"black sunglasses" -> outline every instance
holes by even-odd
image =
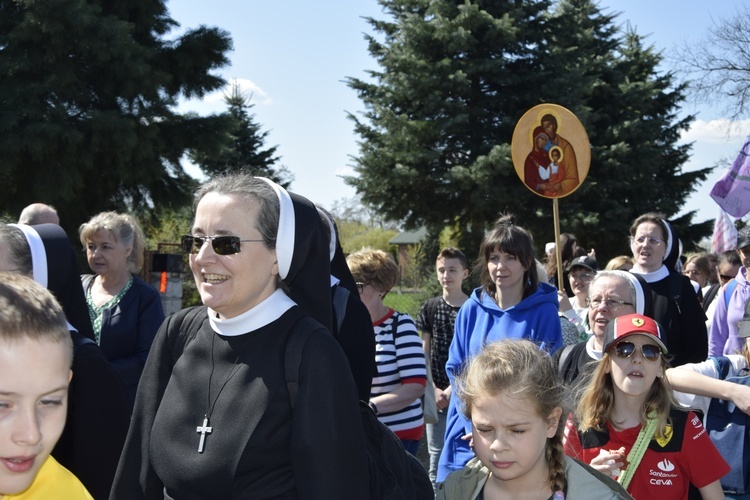
[[[241,248],[241,242],[264,242],[260,239],[247,239],[243,240],[236,236],[204,236],[182,235],[182,248],[185,253],[192,254],[197,254],[207,240],[211,242],[212,248],[217,255],[232,255],[240,252]]]
[[[644,358],[650,361],[657,361],[661,356],[661,350],[659,346],[651,344],[645,344],[641,346],[641,352]],[[635,351],[636,347],[634,343],[624,341],[617,344],[614,349],[617,356],[621,358],[628,358],[632,356]]]

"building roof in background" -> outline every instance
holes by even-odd
[[[427,234],[427,230],[424,226],[415,231],[408,231],[402,232],[393,238],[388,242],[390,245],[411,244],[415,244],[419,242],[424,239]]]

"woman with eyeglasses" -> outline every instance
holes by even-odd
[[[654,305],[654,318],[665,328],[666,334],[665,342],[672,356],[672,365],[677,366],[690,362],[699,362],[706,359],[708,351],[708,339],[706,327],[706,318],[695,291],[688,278],[673,269],[679,253],[679,241],[675,231],[661,213],[647,213],[635,219],[630,228],[630,243],[635,265],[631,272],[642,276],[650,286]]]
[[[369,403],[381,422],[394,432],[409,453],[416,456],[424,430],[424,418],[420,399],[424,395],[426,383],[426,361],[414,320],[406,313],[396,311],[383,303],[383,299],[399,279],[399,270],[393,258],[383,251],[365,248],[347,256],[347,263],[356,282],[361,300],[369,311],[375,335],[375,355],[376,373],[372,381]]]
[[[694,413],[679,409],[665,373],[669,365],[663,328],[652,319],[637,313],[617,317],[608,323],[605,334],[603,355],[583,393],[573,418],[568,420],[564,445],[565,453],[616,479],[636,499],[652,498],[681,500],[686,499],[691,482],[697,487],[703,499],[724,499],[720,480],[730,469],[711,441],[700,420]]]
[[[649,316],[653,314],[650,292],[646,283],[636,275],[622,271],[599,271],[589,285],[589,295],[586,300],[588,316],[586,324],[587,331],[591,334],[587,341],[558,349],[553,356],[553,360],[558,369],[561,382],[568,386],[576,386],[592,372],[596,362],[602,358],[605,332],[608,324],[617,317],[628,314],[637,313]]]
[[[219,176],[202,185],[196,193],[196,211],[191,233],[181,239],[204,306],[186,309],[169,317],[158,332],[139,388],[133,417],[110,499],[195,498],[304,498],[337,499],[368,498],[368,475],[364,436],[355,385],[344,354],[329,331],[331,319],[329,244],[315,205],[270,181],[242,173]]]
[[[85,250],[89,267],[94,274],[81,275],[81,279],[96,340],[104,354],[123,380],[131,412],[139,381],[154,338],[165,317],[158,291],[138,277],[144,261],[145,238],[139,225],[131,215],[112,212],[102,212],[80,226],[79,231],[80,240]]]
[[[546,283],[540,283],[534,253],[533,238],[529,232],[516,224],[512,215],[505,215],[496,221],[481,243],[476,271],[480,273],[481,286],[474,290],[457,314],[455,322],[455,333],[450,346],[446,372],[451,383],[467,362],[481,350],[487,342],[508,338],[533,340],[542,350],[552,352],[562,346],[561,324],[558,315],[557,289]],[[460,402],[455,398],[451,398],[448,409],[444,446],[440,457],[437,478],[438,483],[443,482],[451,472],[462,469],[475,455],[470,447],[471,422],[460,410]]]

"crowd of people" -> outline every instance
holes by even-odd
[[[235,498],[370,498],[384,465],[373,458],[365,413],[373,415],[404,457],[416,456],[421,442],[426,442],[430,466],[413,472],[433,484],[416,499],[573,498],[749,498],[750,492],[723,480],[736,472],[736,461],[715,444],[703,424],[715,401],[728,401],[750,414],[750,387],[723,380],[743,375],[750,362],[750,230],[739,233],[736,249],[720,254],[682,255],[678,234],[662,215],[648,212],[633,220],[629,236],[631,255],[616,256],[603,266],[567,232],[561,239],[563,260],[558,268],[554,243],[545,245],[546,265],[537,259],[533,236],[511,215],[500,216],[483,238],[473,270],[463,251],[447,246],[435,258],[435,273],[443,293],[424,302],[415,318],[388,306],[386,297],[401,277],[396,261],[386,252],[367,247],[344,256],[334,218],[310,201],[264,178],[234,172],[209,179],[196,190],[191,231],[180,240],[202,302],[165,318],[159,292],[138,277],[143,265],[144,235],[133,216],[103,211],[80,226],[79,236],[91,274],[81,274],[73,247],[51,206],[35,203],[23,211],[18,224],[0,224],[0,366],[0,427],[9,438],[0,469],[0,496],[11,498],[41,498],[56,487],[70,499]],[[462,288],[473,271],[480,285],[471,292]]]

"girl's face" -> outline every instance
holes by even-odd
[[[490,277],[497,288],[498,295],[505,292],[517,294],[522,294],[524,285],[523,281],[525,272],[528,270],[516,256],[504,252],[497,247],[490,254],[488,260],[488,269]]]
[[[692,261],[684,267],[683,274],[692,280],[698,283],[701,288],[705,287],[708,280],[708,276],[703,273]]]
[[[475,453],[492,474],[490,480],[505,482],[512,482],[517,491],[536,491],[550,480],[546,458],[547,441],[555,436],[562,409],[557,407],[547,416],[538,415],[534,402],[527,397],[501,392],[500,394],[477,399],[471,409],[471,415]],[[530,486],[524,488],[525,483]]]
[[[663,377],[662,356],[655,360],[649,360],[644,357],[642,351],[642,346],[647,345],[655,346],[658,351],[659,346],[646,335],[636,335],[628,336],[609,348],[610,361],[606,371],[611,375],[614,387],[615,397],[620,396],[635,398],[645,398],[657,377]],[[626,342],[634,344],[635,348],[630,356],[626,358],[619,357],[614,350],[617,345]]]
[[[545,146],[548,140],[547,136],[543,134],[538,134],[535,140],[536,142],[536,147],[538,150],[542,150]]]

